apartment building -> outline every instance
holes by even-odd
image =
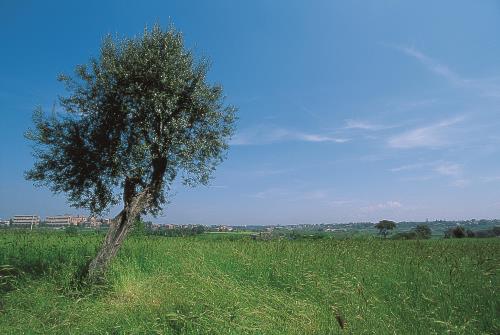
[[[12,225],[21,226],[28,226],[32,227],[36,225],[39,225],[40,221],[40,217],[36,215],[16,215],[12,217]]]
[[[57,216],[47,216],[45,222],[46,225],[51,226],[66,226],[71,225],[72,216],[68,215],[59,215]]]
[[[70,221],[71,223],[71,225],[81,225],[88,221],[88,218],[84,216],[81,216],[77,215],[79,216],[72,216]]]

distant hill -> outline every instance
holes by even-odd
[[[292,230],[316,232],[332,232],[355,233],[377,233],[378,231],[374,227],[375,223],[369,222],[353,222],[349,223],[331,223],[311,224],[289,225],[282,226],[280,225],[275,226],[271,225],[262,226],[258,225],[248,226],[234,226],[235,229],[241,229],[259,232],[259,231],[276,230]],[[473,231],[480,231],[490,229],[496,226],[500,226],[500,219],[472,219],[470,220],[455,220],[449,221],[445,220],[425,221],[407,221],[397,222],[394,233],[401,232],[406,232],[412,230],[418,225],[425,224],[430,227],[434,236],[439,235],[444,235],[445,231],[458,225]]]

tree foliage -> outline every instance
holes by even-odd
[[[155,25],[152,30],[146,29],[141,37],[120,39],[104,38],[99,58],[92,58],[88,65],[77,65],[74,77],[62,75],[59,80],[66,84],[68,95],[59,98],[60,113],[54,112],[47,118],[40,108],[34,114],[35,128],[26,134],[34,145],[35,166],[26,173],[26,178],[50,187],[53,192],[66,193],[71,206],[87,208],[94,214],[100,214],[114,204],[123,201],[123,210],[113,219],[102,246],[96,257],[89,264],[87,274],[91,281],[100,280],[112,259],[116,254],[137,218],[144,213],[156,215],[167,200],[166,195],[175,179],[180,178],[185,185],[207,184],[214,169],[223,160],[234,125],[235,108],[224,103],[222,86],[207,82],[208,60],[196,58],[184,45],[182,35],[172,27],[165,31]]]
[[[423,239],[427,239],[431,238],[432,232],[430,228],[427,224],[420,224],[415,227],[415,228],[410,230],[410,231],[405,232],[401,232],[393,236],[392,239],[397,239],[395,240],[402,239],[406,240]]]
[[[65,192],[72,206],[88,208],[94,213],[101,213],[122,199],[126,204],[135,194],[146,193],[143,211],[156,215],[166,200],[165,193],[177,176],[187,185],[206,184],[216,166],[223,159],[228,139],[232,135],[235,116],[235,108],[224,103],[222,87],[209,83],[206,78],[210,63],[205,59],[196,59],[191,51],[185,50],[182,35],[171,26],[166,32],[156,25],[151,30],[145,29],[143,36],[138,38],[113,39],[110,35],[104,39],[98,58],[92,58],[88,64],[76,66],[75,77],[63,75],[58,79],[66,85],[68,95],[58,98],[61,111],[46,117],[40,108],[34,114],[35,128],[27,133],[27,137],[34,142],[35,166],[26,173],[26,178],[50,187],[53,192]]]
[[[384,236],[384,239],[388,235],[390,230],[394,229],[396,226],[395,222],[394,221],[386,220],[382,220],[375,224],[375,228],[379,229],[379,234]]]
[[[453,237],[454,238],[462,238],[467,236],[466,233],[466,229],[465,231],[464,227],[457,225],[456,227],[448,229],[445,233],[445,238]]]
[[[425,239],[429,239],[431,236],[432,232],[429,226],[425,224],[420,224],[415,227],[414,231],[416,234],[418,238]]]

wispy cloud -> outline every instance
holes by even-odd
[[[254,193],[249,195],[251,198],[264,199],[273,199],[287,197],[294,193],[286,189],[280,188],[268,188],[268,189]]]
[[[418,170],[423,172],[423,175],[409,176],[399,179],[405,181],[424,181],[434,179],[440,177],[447,177],[450,186],[457,187],[464,187],[470,184],[470,180],[464,177],[463,167],[461,164],[445,161],[432,161],[430,162],[425,162],[405,165],[390,169],[390,171],[395,173]]]
[[[288,174],[294,171],[294,169],[288,168],[284,169],[272,168],[265,168],[263,169],[259,169],[252,172],[255,175],[260,177],[275,176],[279,175]]]
[[[388,101],[386,106],[392,110],[403,111],[410,111],[416,109],[428,107],[434,105],[438,102],[439,102],[439,99],[433,98],[426,98],[428,99],[410,100],[396,100]]]
[[[215,189],[226,189],[229,187],[225,185],[210,185],[207,187]]]
[[[422,175],[420,176],[412,176],[400,178],[399,180],[407,182],[422,182],[434,179],[434,176],[430,175]]]
[[[398,201],[385,201],[387,202],[370,205],[364,207],[360,207],[361,211],[369,212],[373,212],[382,210],[395,209],[401,208],[404,206]]]
[[[465,187],[469,185],[470,185],[471,181],[467,179],[461,178],[457,178],[459,179],[455,179],[450,182],[450,186],[461,188]]]
[[[491,176],[487,177],[483,177],[482,176],[481,181],[488,183],[495,182],[500,182],[500,176]]]
[[[484,96],[495,97],[500,98],[500,78],[481,78],[477,79],[467,78],[462,76],[448,66],[440,62],[414,47],[406,46],[395,46],[396,49],[417,60],[433,73],[443,78],[453,85],[463,88],[472,89]]]
[[[356,201],[350,200],[331,200],[333,201],[329,201],[328,203],[333,206],[340,206],[352,204]]]
[[[434,59],[425,54],[421,51],[413,47],[403,46],[397,46],[397,49],[410,56],[416,59],[434,73],[446,79],[454,84],[461,85],[467,84],[465,83],[468,81],[462,78],[455,72],[445,65],[440,63]]]
[[[408,164],[404,165],[389,169],[389,171],[393,172],[397,172],[413,170],[419,169],[430,165],[434,163],[425,162],[427,163],[420,163]]]
[[[328,199],[330,194],[331,190],[327,189],[308,189],[300,190],[289,188],[275,187],[271,187],[264,190],[248,195],[249,197],[258,199],[269,200],[278,200],[290,202],[301,201],[324,201]]]
[[[446,130],[451,126],[463,121],[464,117],[458,117],[440,121],[434,124],[410,130],[401,134],[391,137],[388,141],[388,145],[393,148],[407,149],[416,148],[438,148],[450,144],[450,140],[447,136]]]
[[[300,196],[301,197],[298,200],[304,199],[302,200],[323,200],[327,198],[328,196],[328,191],[324,190],[310,190],[312,191],[307,191],[302,193]]]
[[[257,127],[244,130],[236,134],[230,142],[231,145],[255,145],[266,144],[289,141],[298,141],[318,143],[326,142],[339,143],[344,143],[349,141],[349,138],[336,137],[328,134],[314,133],[309,133],[282,128],[264,127]]]
[[[365,121],[349,119],[345,121],[346,123],[345,129],[357,129],[374,131],[388,129],[398,127],[397,125],[388,125],[376,124],[369,122]]]
[[[462,166],[458,164],[445,162],[437,165],[434,167],[434,171],[438,173],[439,174],[446,176],[457,177],[461,175],[462,173]]]
[[[343,138],[338,138],[330,136],[320,135],[322,134],[315,134],[299,133],[301,132],[294,133],[292,132],[288,134],[291,139],[295,139],[304,141],[309,142],[327,142],[344,143],[350,140]]]

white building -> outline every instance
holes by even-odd
[[[89,220],[87,217],[81,216],[74,216],[66,214],[65,215],[49,216],[46,217],[45,224],[49,226],[57,227],[73,225],[77,226],[83,224]]]
[[[40,224],[40,217],[36,215],[16,215],[12,217],[12,225],[23,226],[28,226],[32,227]]]
[[[47,216],[45,222],[46,225],[53,226],[66,226],[71,225],[72,217],[69,215],[59,215],[57,216]]]
[[[76,215],[78,216],[72,216],[71,219],[71,225],[81,225],[88,221],[88,218],[84,216]]]

